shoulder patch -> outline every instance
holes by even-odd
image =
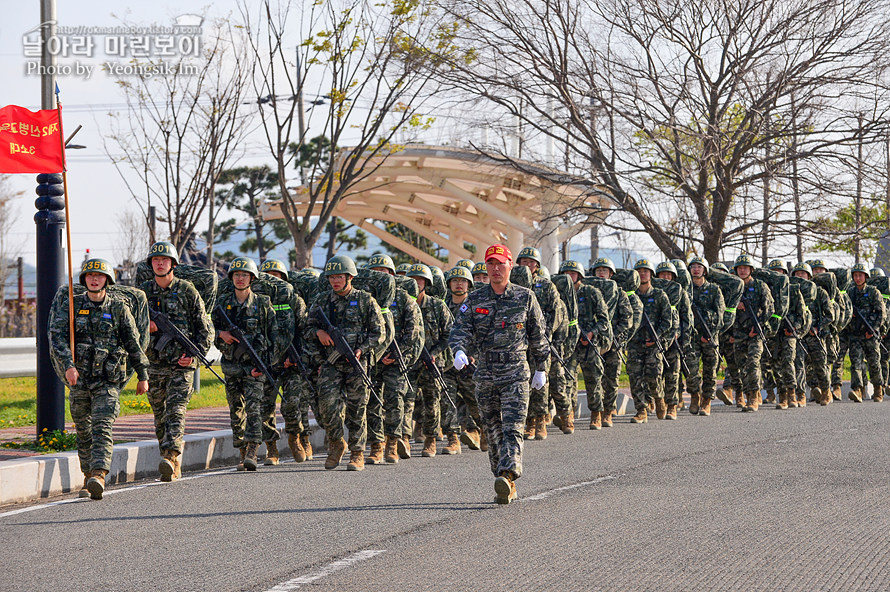
[[[488,315],[490,311],[489,310],[485,308],[477,307],[475,310],[476,314],[477,313]]]
[[[103,318],[108,319],[112,319],[112,315],[109,313],[103,313]]]
[[[350,301],[350,306],[356,306],[358,305],[358,301]]]
[[[462,312],[466,312],[467,309],[468,311],[468,307],[466,304],[462,304],[459,309],[461,313]]]
[[[78,314],[83,315],[89,315],[90,313],[90,311],[86,309],[81,309]]]

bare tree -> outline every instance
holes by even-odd
[[[116,216],[116,224],[118,232],[113,243],[113,252],[124,277],[128,280],[134,279],[137,265],[146,255],[151,244],[148,235],[146,221],[141,215],[128,209]]]
[[[201,61],[192,62],[185,57],[174,63],[152,60],[137,62],[135,75],[117,80],[129,107],[125,113],[111,113],[114,130],[105,146],[105,151],[111,158],[146,220],[151,205],[157,208],[159,221],[166,224],[168,237],[180,251],[196,233],[196,228],[214,198],[217,180],[238,154],[250,120],[250,110],[241,107],[251,68],[250,55],[239,31],[219,21],[205,40]]]
[[[449,0],[449,13],[459,25],[456,44],[475,53],[473,61],[446,59],[449,67],[437,69],[435,74],[478,106],[474,113],[496,112],[474,123],[490,129],[522,122],[524,160],[541,160],[544,139],[562,146],[572,173],[593,192],[607,195],[620,212],[608,221],[618,229],[645,232],[666,255],[679,257],[692,250],[716,260],[724,248],[755,248],[761,231],[766,241],[797,229],[792,198],[796,191],[799,204],[814,206],[834,189],[833,171],[843,146],[880,133],[887,107],[879,85],[886,75],[888,51],[887,0],[717,0],[706,2],[632,0]],[[878,108],[861,128],[852,116],[858,99],[869,97]],[[585,210],[597,222],[605,213],[581,202],[564,204],[574,214]],[[505,147],[481,146],[489,155],[521,165]]]
[[[17,191],[12,188],[9,175],[0,175],[0,308],[4,302],[6,287],[13,268],[13,261],[21,251],[21,242],[13,240],[11,233],[18,221],[18,214],[16,210],[14,200],[24,195],[24,191]]]
[[[311,265],[311,250],[324,232],[338,202],[358,182],[370,175],[388,155],[401,149],[394,139],[404,140],[412,131],[424,129],[430,122],[421,114],[436,89],[431,78],[435,65],[424,48],[438,41],[439,51],[446,54],[451,32],[441,26],[433,10],[423,2],[348,0],[320,0],[313,2],[274,2],[266,0],[258,5],[245,1],[240,4],[255,56],[254,87],[266,140],[278,174],[281,197],[281,209],[295,243],[297,266]],[[340,147],[334,158],[301,159],[302,147],[318,135],[327,139],[332,146]],[[305,111],[304,90],[320,88],[318,96],[309,97],[313,109]],[[293,187],[291,171],[299,171],[300,187]],[[287,35],[291,31],[299,31],[294,38]]]

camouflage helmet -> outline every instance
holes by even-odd
[[[812,268],[819,268],[828,269],[827,264],[821,259],[813,259],[806,261]]]
[[[410,266],[406,274],[407,277],[420,277],[426,279],[428,283],[428,285],[432,283],[433,279],[431,270],[427,265],[420,263],[410,265]]]
[[[79,276],[79,283],[85,286],[85,275],[88,273],[100,273],[107,277],[106,287],[114,285],[116,280],[114,269],[111,263],[105,259],[101,258],[91,258],[83,262]]]
[[[585,277],[585,272],[584,268],[578,261],[572,260],[566,260],[560,265],[559,272],[560,274],[571,271],[579,274],[581,278]]]
[[[657,276],[657,274],[663,271],[667,271],[673,274],[675,279],[678,275],[677,270],[673,263],[669,261],[663,261],[657,265],[655,272]]]
[[[535,261],[541,266],[541,255],[539,249],[532,247],[523,247],[520,251],[516,258],[516,261],[523,257],[531,259]]]
[[[469,270],[464,266],[460,265],[456,265],[445,274],[445,283],[450,287],[449,283],[452,278],[464,279],[468,281],[471,286],[473,282],[473,278]]]
[[[466,259],[460,259],[455,263],[455,267],[465,267],[468,271],[472,271],[474,264],[472,260]]]
[[[541,265],[538,266],[540,267],[536,270],[535,275],[538,276],[548,278],[551,276],[549,269],[545,266]]]
[[[766,269],[776,271],[780,270],[787,273],[787,268],[785,264],[782,260],[778,259],[774,259],[769,262]]]
[[[239,271],[243,271],[252,275],[255,280],[259,277],[259,272],[255,262],[251,259],[246,257],[236,257],[230,264],[227,273],[228,278],[231,279],[234,272]]]
[[[148,265],[151,265],[151,259],[156,256],[168,257],[172,259],[175,267],[179,262],[179,256],[176,248],[170,241],[157,241],[150,247],[149,252],[145,260]]]
[[[675,258],[670,260],[675,267],[679,271],[688,271],[687,265],[684,260]]]
[[[851,278],[854,273],[859,272],[866,274],[866,278],[870,278],[870,273],[868,269],[865,264],[861,263],[857,263],[852,266],[851,271]]]
[[[478,274],[488,275],[486,262],[477,262],[473,267],[471,271],[473,275],[480,275]]]
[[[724,272],[729,273],[729,270],[727,266],[721,262],[715,262],[714,264],[709,267],[712,269],[716,269]]]
[[[792,269],[792,273],[799,271],[803,271],[808,274],[809,278],[813,278],[813,272],[811,267],[808,263],[804,262],[798,262]]]
[[[597,268],[604,267],[610,269],[613,274],[616,273],[616,268],[613,262],[608,258],[601,257],[596,260],[591,268],[591,272],[595,272]]]
[[[307,267],[302,270],[303,273],[307,273],[315,277],[319,277],[321,275],[319,270],[313,267]]]
[[[703,275],[707,275],[709,269],[709,265],[707,261],[704,257],[698,256],[693,256],[688,263],[689,269],[694,264],[700,265],[704,267]]]
[[[397,266],[396,270],[396,274],[406,275],[407,271],[412,267],[412,264],[408,263],[404,263]]]
[[[358,271],[354,262],[349,256],[343,255],[336,255],[327,261],[324,271],[325,277],[341,274],[346,274],[354,277],[358,275]]]
[[[390,270],[393,274],[397,271],[393,260],[389,255],[382,253],[374,253],[367,263],[367,268],[384,268]]]
[[[266,259],[262,264],[259,271],[266,272],[275,271],[287,276],[287,268],[285,264],[281,261],[276,259]]]
[[[741,253],[736,259],[733,266],[734,270],[741,266],[747,266],[753,269],[755,266],[754,260],[752,256],[745,253]]]
[[[655,269],[651,263],[648,259],[639,259],[634,265],[633,269],[636,270],[643,269],[647,269],[654,273],[655,273]]]
[[[870,270],[870,273],[871,277],[885,277],[885,275],[884,270],[878,267],[875,267]]]

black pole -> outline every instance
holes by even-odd
[[[36,428],[38,436],[44,428],[49,431],[65,429],[65,388],[54,372],[50,356],[50,347],[48,337],[48,319],[55,293],[63,283],[65,275],[64,244],[64,192],[61,174],[39,174],[37,178],[38,184],[35,205],[38,211],[35,215],[37,246],[37,330],[37,423]]]

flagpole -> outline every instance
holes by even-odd
[[[72,359],[72,363],[75,359],[74,332],[73,275],[73,269],[71,247],[71,223],[68,194],[67,177],[67,164],[65,154],[65,141],[63,129],[61,111],[62,107],[59,96],[59,89],[58,84],[55,84],[55,91],[57,110],[59,121],[59,134],[61,146],[63,163],[63,172],[62,170],[66,227],[68,283],[69,343]]]

